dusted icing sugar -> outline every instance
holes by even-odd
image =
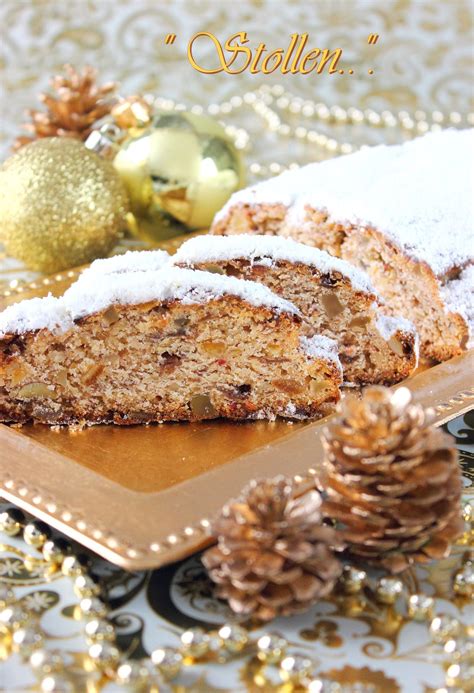
[[[32,299],[12,305],[0,314],[0,336],[10,333],[22,333],[43,328],[64,332],[72,326],[74,320],[103,310],[112,305],[132,305],[154,300],[161,301],[178,300],[186,304],[202,304],[226,295],[236,296],[257,307],[266,307],[280,313],[300,314],[298,309],[290,302],[279,297],[266,287],[258,283],[209,273],[177,268],[167,268],[162,270],[113,273],[107,276],[107,280],[98,292],[95,282],[78,281],[70,287],[62,297],[56,298],[50,296],[44,299]]]
[[[301,263],[318,269],[321,273],[338,272],[349,279],[354,289],[370,293],[375,293],[367,275],[345,261],[337,259],[325,252],[284,237],[246,234],[226,236],[205,235],[195,237],[183,243],[171,259],[171,263],[191,266],[200,263],[226,261],[240,258],[244,258],[255,264],[269,266],[280,260],[296,263]]]
[[[412,257],[428,263],[436,275],[441,276],[454,266],[463,266],[473,258],[474,130],[451,130],[426,135],[401,145],[369,147],[352,154],[309,165],[294,171],[288,171],[277,177],[235,193],[215,219],[223,219],[233,205],[240,204],[281,204],[288,208],[286,227],[295,227],[306,223],[306,206],[327,212],[331,221],[345,225],[372,226],[383,233]]]
[[[446,305],[448,311],[459,313],[466,321],[470,329],[471,341],[474,337],[474,265],[470,265],[462,271],[458,278],[448,281],[445,285],[441,287],[441,295]]]
[[[106,275],[118,273],[138,271],[157,270],[163,268],[168,262],[170,258],[169,254],[165,251],[161,250],[148,250],[143,251],[128,251],[121,255],[117,255],[110,258],[96,260],[80,275],[80,279],[88,278],[92,276]]]
[[[310,337],[304,336],[300,337],[300,343],[305,352],[311,357],[316,358],[328,359],[334,362],[342,376],[342,367],[339,358],[338,345],[336,341],[323,335],[314,335]]]

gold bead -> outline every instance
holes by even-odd
[[[260,637],[257,642],[258,651],[257,656],[260,661],[270,664],[274,664],[281,661],[285,654],[287,646],[287,641],[277,633],[269,633]]]
[[[145,685],[148,681],[150,677],[150,672],[142,661],[129,660],[124,662],[117,668],[116,675],[116,681],[119,685],[130,686],[135,690]]]
[[[303,654],[295,653],[284,658],[280,664],[280,677],[284,682],[297,683],[301,683],[303,679],[311,676],[314,668],[314,664],[310,658]]]
[[[33,652],[43,646],[44,638],[40,630],[36,628],[19,628],[13,633],[12,644],[14,650],[20,653],[23,658],[29,658]]]
[[[444,646],[444,651],[453,661],[470,661],[474,662],[474,641],[461,639],[449,639]]]
[[[27,523],[23,531],[23,540],[29,545],[39,549],[43,546],[50,536],[50,529],[45,523],[38,521],[32,521]]]
[[[184,655],[192,657],[198,658],[207,653],[210,647],[210,639],[207,633],[205,633],[201,628],[195,628],[185,631],[181,636],[181,641]]]
[[[84,561],[81,561],[79,557],[74,555],[64,557],[61,568],[63,574],[69,577],[76,577],[83,574],[86,568]]]
[[[466,501],[463,505],[462,510],[462,516],[465,522],[468,523],[472,523],[474,520],[474,509],[472,504],[470,501]]]
[[[76,577],[74,581],[74,592],[78,597],[83,598],[87,598],[100,595],[101,593],[101,589],[99,585],[88,575],[83,574]]]
[[[29,620],[29,615],[20,606],[12,605],[3,609],[0,613],[0,623],[1,623],[11,630],[16,630],[23,627]]]
[[[20,533],[24,520],[24,516],[22,512],[15,508],[10,508],[0,513],[0,530],[9,536],[15,536]]]
[[[416,621],[423,621],[433,618],[434,603],[434,599],[431,597],[422,593],[410,595],[408,602],[408,613],[409,617]]]
[[[106,641],[99,643],[95,643],[89,647],[88,654],[91,662],[94,669],[104,670],[113,669],[120,659],[120,651],[116,646]]]
[[[447,614],[442,614],[437,616],[431,621],[430,628],[430,634],[433,641],[439,643],[444,643],[448,640],[455,638],[461,633],[461,624],[457,619]]]
[[[403,584],[400,579],[393,577],[382,577],[377,582],[376,591],[375,591],[377,600],[388,605],[394,604],[403,591]]]
[[[48,674],[52,672],[62,670],[64,666],[64,661],[59,651],[52,651],[44,649],[38,649],[31,654],[29,661],[31,668],[36,671],[44,674]]]
[[[15,601],[15,596],[13,591],[4,584],[0,584],[0,609],[3,609],[11,604]]]
[[[42,679],[40,685],[40,689],[42,693],[74,693],[74,685],[65,676],[55,675],[49,675]]]
[[[343,591],[347,594],[355,594],[361,591],[365,585],[367,580],[367,573],[363,570],[358,569],[352,566],[345,565],[342,574],[339,579],[339,583]]]
[[[87,642],[90,644],[97,642],[107,641],[111,642],[114,641],[116,636],[115,631],[115,627],[108,621],[104,619],[96,619],[98,618],[87,621],[84,630]]]
[[[474,664],[467,662],[460,662],[451,665],[447,668],[445,681],[447,686],[463,691],[470,691],[474,690]]]
[[[474,568],[472,563],[468,562],[455,573],[453,587],[454,591],[458,594],[471,599],[474,595]]]
[[[89,597],[83,598],[80,602],[80,610],[82,618],[90,618],[94,619],[101,618],[107,615],[108,611],[106,606],[103,601],[96,597]]]
[[[242,651],[247,645],[249,638],[246,630],[240,626],[235,624],[226,624],[219,629],[218,634],[221,639],[225,649],[232,653],[237,653]]]
[[[183,658],[179,651],[170,647],[163,647],[155,650],[151,653],[151,659],[153,663],[166,680],[170,680],[176,677],[181,670]]]
[[[60,565],[70,550],[70,544],[62,539],[58,538],[53,540],[49,540],[44,543],[42,550],[43,558],[47,561],[55,565]]]

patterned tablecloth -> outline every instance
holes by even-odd
[[[282,632],[294,650],[309,654],[316,663],[317,673],[341,685],[334,688],[334,693],[433,693],[444,685],[444,663],[446,659],[442,646],[431,643],[427,623],[416,623],[407,619],[405,602],[401,598],[393,607],[379,604],[371,591],[367,590],[364,594],[323,600],[303,615],[274,620],[270,630]],[[184,629],[196,626],[211,629],[229,619],[230,614],[225,605],[212,597],[212,588],[197,554],[187,560],[152,572],[127,573],[101,560],[95,560],[93,571],[106,585],[106,592],[112,608],[112,621],[117,628],[119,646],[133,657],[142,657],[161,645],[179,646],[179,633]],[[48,634],[48,646],[68,652],[72,660],[84,652],[84,641],[80,634],[80,623],[73,618],[76,600],[70,579],[56,576],[48,584],[34,572],[25,569],[22,558],[27,548],[21,540],[8,540],[11,548],[2,552],[0,559],[0,582],[14,587],[17,597],[24,597],[41,617],[41,625]],[[285,693],[291,691],[276,680],[265,681],[257,660],[242,656],[228,663],[194,667],[181,675],[172,688],[175,693],[266,691]],[[456,616],[465,625],[474,623],[474,606],[452,592],[452,578],[467,547],[459,544],[448,559],[405,572],[403,580],[408,593],[422,592],[435,597],[435,611]],[[461,455],[466,497],[474,499],[474,411],[451,422],[446,429],[455,436]],[[36,680],[15,654],[1,667],[0,684],[5,692],[28,691]],[[107,693],[120,689],[110,684],[103,690]]]
[[[186,43],[197,30],[211,31],[222,40],[238,31],[247,31],[252,42],[264,41],[271,48],[286,45],[290,32],[309,32],[313,45],[345,48],[345,57],[366,76],[286,76],[283,86],[301,97],[347,107],[418,111],[466,112],[472,107],[470,82],[472,14],[469,1],[435,2],[408,0],[324,0],[286,3],[269,0],[239,2],[129,0],[42,0],[4,0],[0,8],[4,36],[1,61],[2,115],[0,149],[6,157],[25,108],[36,105],[36,94],[46,86],[48,76],[68,61],[78,66],[87,62],[98,67],[104,79],[120,80],[123,94],[147,91],[187,103],[207,106],[255,88],[263,78],[249,74],[204,76],[192,71],[185,57]],[[321,602],[304,615],[274,622],[271,630],[280,630],[298,650],[312,653],[319,671],[348,691],[433,691],[444,684],[442,648],[430,642],[426,625],[407,621],[404,607],[381,607],[370,591],[361,596]],[[208,581],[197,556],[176,565],[149,573],[128,574],[100,560],[93,568],[105,580],[121,647],[140,657],[160,644],[176,645],[180,629],[192,625],[211,627],[229,617],[224,605],[213,599]],[[56,646],[78,656],[85,648],[71,606],[75,601],[70,581],[57,575],[49,584],[24,568],[21,557],[26,545],[13,539],[0,557],[0,581],[14,586],[18,596],[25,596],[41,617],[42,624]],[[174,691],[288,690],[275,683],[264,683],[255,660],[238,658],[231,663],[194,668],[177,682]],[[408,573],[405,580],[409,592],[423,591],[436,597],[436,609],[458,616],[465,623],[474,622],[474,611],[459,598],[452,599],[451,578],[466,547],[458,546],[452,558]],[[253,112],[240,111],[227,121],[247,129],[251,137],[246,152],[248,160],[264,163],[313,160],[321,157],[319,150],[263,132],[262,120]],[[467,494],[472,489],[474,446],[472,413],[448,424],[461,452]],[[338,137],[357,144],[400,140],[400,132],[324,124]],[[16,655],[1,666],[0,685],[4,691],[28,691],[35,681]],[[33,278],[18,262],[0,255],[0,289],[13,280]],[[165,46],[164,35],[173,32],[178,35],[174,46]],[[366,36],[375,31],[381,36],[375,47],[368,44]],[[267,86],[283,81],[281,74],[264,78]]]

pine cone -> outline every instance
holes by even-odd
[[[52,78],[51,86],[55,94],[42,93],[39,97],[46,107],[46,112],[35,110],[29,110],[28,114],[33,122],[24,124],[23,128],[30,132],[31,136],[19,136],[15,141],[12,149],[16,150],[37,139],[47,137],[71,137],[83,140],[87,139],[95,123],[110,112],[117,99],[109,97],[115,91],[116,85],[112,82],[99,87],[95,82],[97,71],[91,67],[87,66],[83,69],[82,74],[70,65],[64,65],[66,76],[58,75]]]
[[[366,388],[362,399],[346,398],[338,408],[342,415],[324,430],[323,439],[327,455],[325,477],[321,480],[328,495],[323,507],[324,515],[343,523],[342,536],[351,554],[384,567],[394,573],[399,572],[414,562],[425,562],[448,555],[451,544],[463,530],[460,505],[462,484],[456,449],[449,435],[429,424],[433,415],[411,401],[411,394],[406,387],[393,392],[381,387]]]
[[[203,562],[211,578],[217,585],[216,596],[228,600],[230,606],[237,614],[252,615],[261,620],[269,620],[278,615],[287,615],[306,610],[310,604],[329,593],[342,570],[340,562],[334,555],[331,547],[341,548],[336,530],[321,523],[321,498],[317,490],[310,490],[297,497],[293,481],[282,476],[267,480],[254,480],[243,490],[242,495],[225,506],[213,526],[213,532],[219,542],[203,555]]]

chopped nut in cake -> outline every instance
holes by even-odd
[[[204,272],[173,268],[169,269],[110,273],[98,292],[93,272],[76,283],[60,298],[35,299],[14,304],[0,314],[0,420],[10,422],[40,422],[49,424],[138,423],[219,418],[250,419],[283,417],[305,418],[323,415],[338,399],[342,373],[335,342],[323,336],[305,337],[298,308],[260,284]]]
[[[304,327],[307,334],[321,334],[337,340],[345,381],[356,384],[379,383],[390,384],[398,382],[408,376],[417,365],[417,339],[414,328],[408,321],[386,316],[366,274],[347,263],[319,250],[286,238],[245,234],[237,236],[199,236],[185,242],[173,257],[173,262],[179,266],[215,272],[263,283],[276,293],[295,304],[305,318]]]
[[[473,213],[472,193],[474,188],[474,130],[448,130],[432,133],[401,145],[369,147],[353,154],[302,167],[236,193],[216,217],[211,231],[215,234],[253,233],[288,236],[342,258],[368,273],[374,286],[385,301],[392,315],[402,315],[413,322],[419,334],[422,356],[442,361],[461,353],[466,347],[469,331],[468,314],[472,312],[472,274],[463,272],[474,262]],[[460,277],[464,296],[459,297]]]

